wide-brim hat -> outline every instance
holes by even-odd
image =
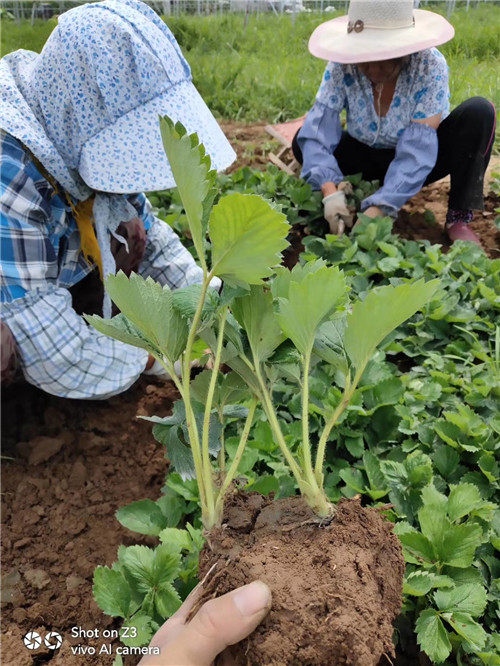
[[[85,142],[81,153],[78,171],[85,182],[93,189],[106,192],[123,193],[161,190],[175,187],[175,181],[164,150],[160,129],[159,116],[168,116],[175,122],[180,121],[190,134],[196,133],[211,159],[212,167],[218,171],[224,170],[234,162],[236,154],[211,112],[192,83],[187,80],[178,83],[171,89],[129,112]]]
[[[329,20],[316,28],[309,41],[309,50],[314,56],[328,61],[347,64],[385,60],[404,56],[442,44],[452,39],[454,35],[454,28],[445,18],[438,14],[424,10],[414,9],[413,0],[351,0],[348,15]]]

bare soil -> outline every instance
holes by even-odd
[[[137,414],[167,415],[176,396],[173,386],[142,380],[123,395],[101,402],[58,399],[25,384],[14,384],[2,391],[2,663],[6,666],[28,666],[50,662],[56,665],[112,664],[111,657],[72,656],[69,645],[83,642],[69,637],[71,626],[102,629],[117,625],[101,612],[93,601],[91,586],[95,566],[114,562],[119,544],[149,543],[122,528],[114,516],[116,510],[131,501],[148,497],[155,499],[159,496],[167,467],[162,448],[153,439],[149,424],[136,419]],[[429,187],[411,202],[408,218],[398,222],[398,232],[409,238],[428,238],[441,243],[446,183]],[[224,127],[239,153],[237,166],[247,164],[264,168],[269,150],[276,152],[277,146],[265,133],[264,124],[249,125],[225,122]],[[489,256],[498,256],[498,235],[493,224],[492,208],[499,205],[498,200],[488,199],[486,214],[477,215],[473,227],[484,239]],[[29,630],[61,632],[64,638],[63,647],[54,653],[44,647],[30,653],[22,642],[22,637]],[[441,205],[436,211],[437,229],[422,223],[424,208]],[[286,262],[292,266],[301,248],[299,236]],[[99,647],[103,640],[87,640],[88,644]],[[419,663],[418,656],[400,663]]]
[[[206,598],[218,596],[254,579],[265,581],[273,591],[273,604],[268,616],[248,639],[228,650],[236,666],[327,666],[347,664],[351,666],[376,666],[384,655],[394,656],[393,621],[400,612],[404,563],[400,542],[392,531],[392,524],[370,507],[362,507],[359,500],[340,500],[333,521],[320,525],[313,513],[299,496],[275,501],[257,494],[237,494],[228,503],[222,527],[211,532],[200,558],[200,576],[204,575],[216,564],[212,581],[207,586]]]
[[[78,664],[112,664],[111,657],[74,657],[70,650],[69,632],[72,626],[103,630],[114,625],[111,618],[104,616],[93,600],[91,590],[93,570],[99,564],[112,564],[120,544],[147,543],[147,539],[131,533],[120,526],[113,514],[118,508],[131,501],[147,497],[157,499],[164,481],[167,464],[163,450],[152,437],[150,424],[137,419],[136,415],[167,414],[177,396],[174,387],[141,380],[125,394],[103,402],[63,400],[46,394],[24,383],[9,386],[2,394],[2,438],[3,442],[2,479],[2,590],[3,608],[2,665],[21,666],[50,662],[72,666]],[[64,638],[63,647],[55,654],[43,646],[32,653],[23,646],[22,637],[32,629],[44,636],[48,630],[58,631]],[[99,647],[107,640],[72,640],[72,644],[84,643]]]

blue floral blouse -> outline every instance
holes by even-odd
[[[441,113],[443,120],[449,113],[448,67],[444,56],[434,48],[411,55],[399,75],[391,105],[385,117],[380,118],[375,110],[372,86],[368,78],[354,65],[343,65],[335,63],[328,63],[316,99],[325,106],[339,112],[346,108],[347,120],[347,131],[351,136],[368,145],[378,148],[394,148],[400,136],[412,120],[424,119]]]
[[[318,190],[325,181],[339,183],[344,177],[333,154],[342,136],[340,112],[346,110],[348,135],[374,148],[395,148],[395,156],[388,170],[381,188],[362,202],[361,211],[373,205],[382,208],[383,212],[394,216],[402,205],[420,190],[436,161],[438,148],[437,132],[428,125],[412,122],[441,114],[442,120],[449,114],[448,66],[444,57],[436,48],[411,54],[400,72],[391,104],[385,116],[380,118],[375,111],[373,91],[369,79],[354,65],[328,64],[313,107],[309,112],[298,136],[298,142],[303,154],[302,177]]]

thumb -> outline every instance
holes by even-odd
[[[266,615],[271,605],[271,593],[267,585],[260,581],[255,581],[225,595],[207,602],[167,648],[163,655],[164,663],[179,666],[209,666],[218,654],[228,646],[240,641],[251,633]]]

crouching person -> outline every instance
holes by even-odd
[[[2,335],[15,344],[18,362],[27,381],[54,395],[83,399],[105,398],[128,389],[143,372],[162,375],[165,371],[144,351],[110,339],[89,327],[74,306],[71,293],[97,266],[101,279],[121,267],[175,288],[201,281],[201,271],[169,226],[155,218],[143,192],[169,188],[175,185],[162,145],[158,117],[163,114],[183,123],[189,132],[197,132],[217,170],[225,168],[236,158],[233,150],[192,83],[190,69],[169,29],[150,7],[137,0],[105,1],[72,9],[64,13],[40,54],[22,50],[7,55],[0,61],[1,231],[1,265]],[[105,317],[110,315],[111,304],[105,296],[103,307]],[[9,354],[8,368],[14,363],[14,356]]]

